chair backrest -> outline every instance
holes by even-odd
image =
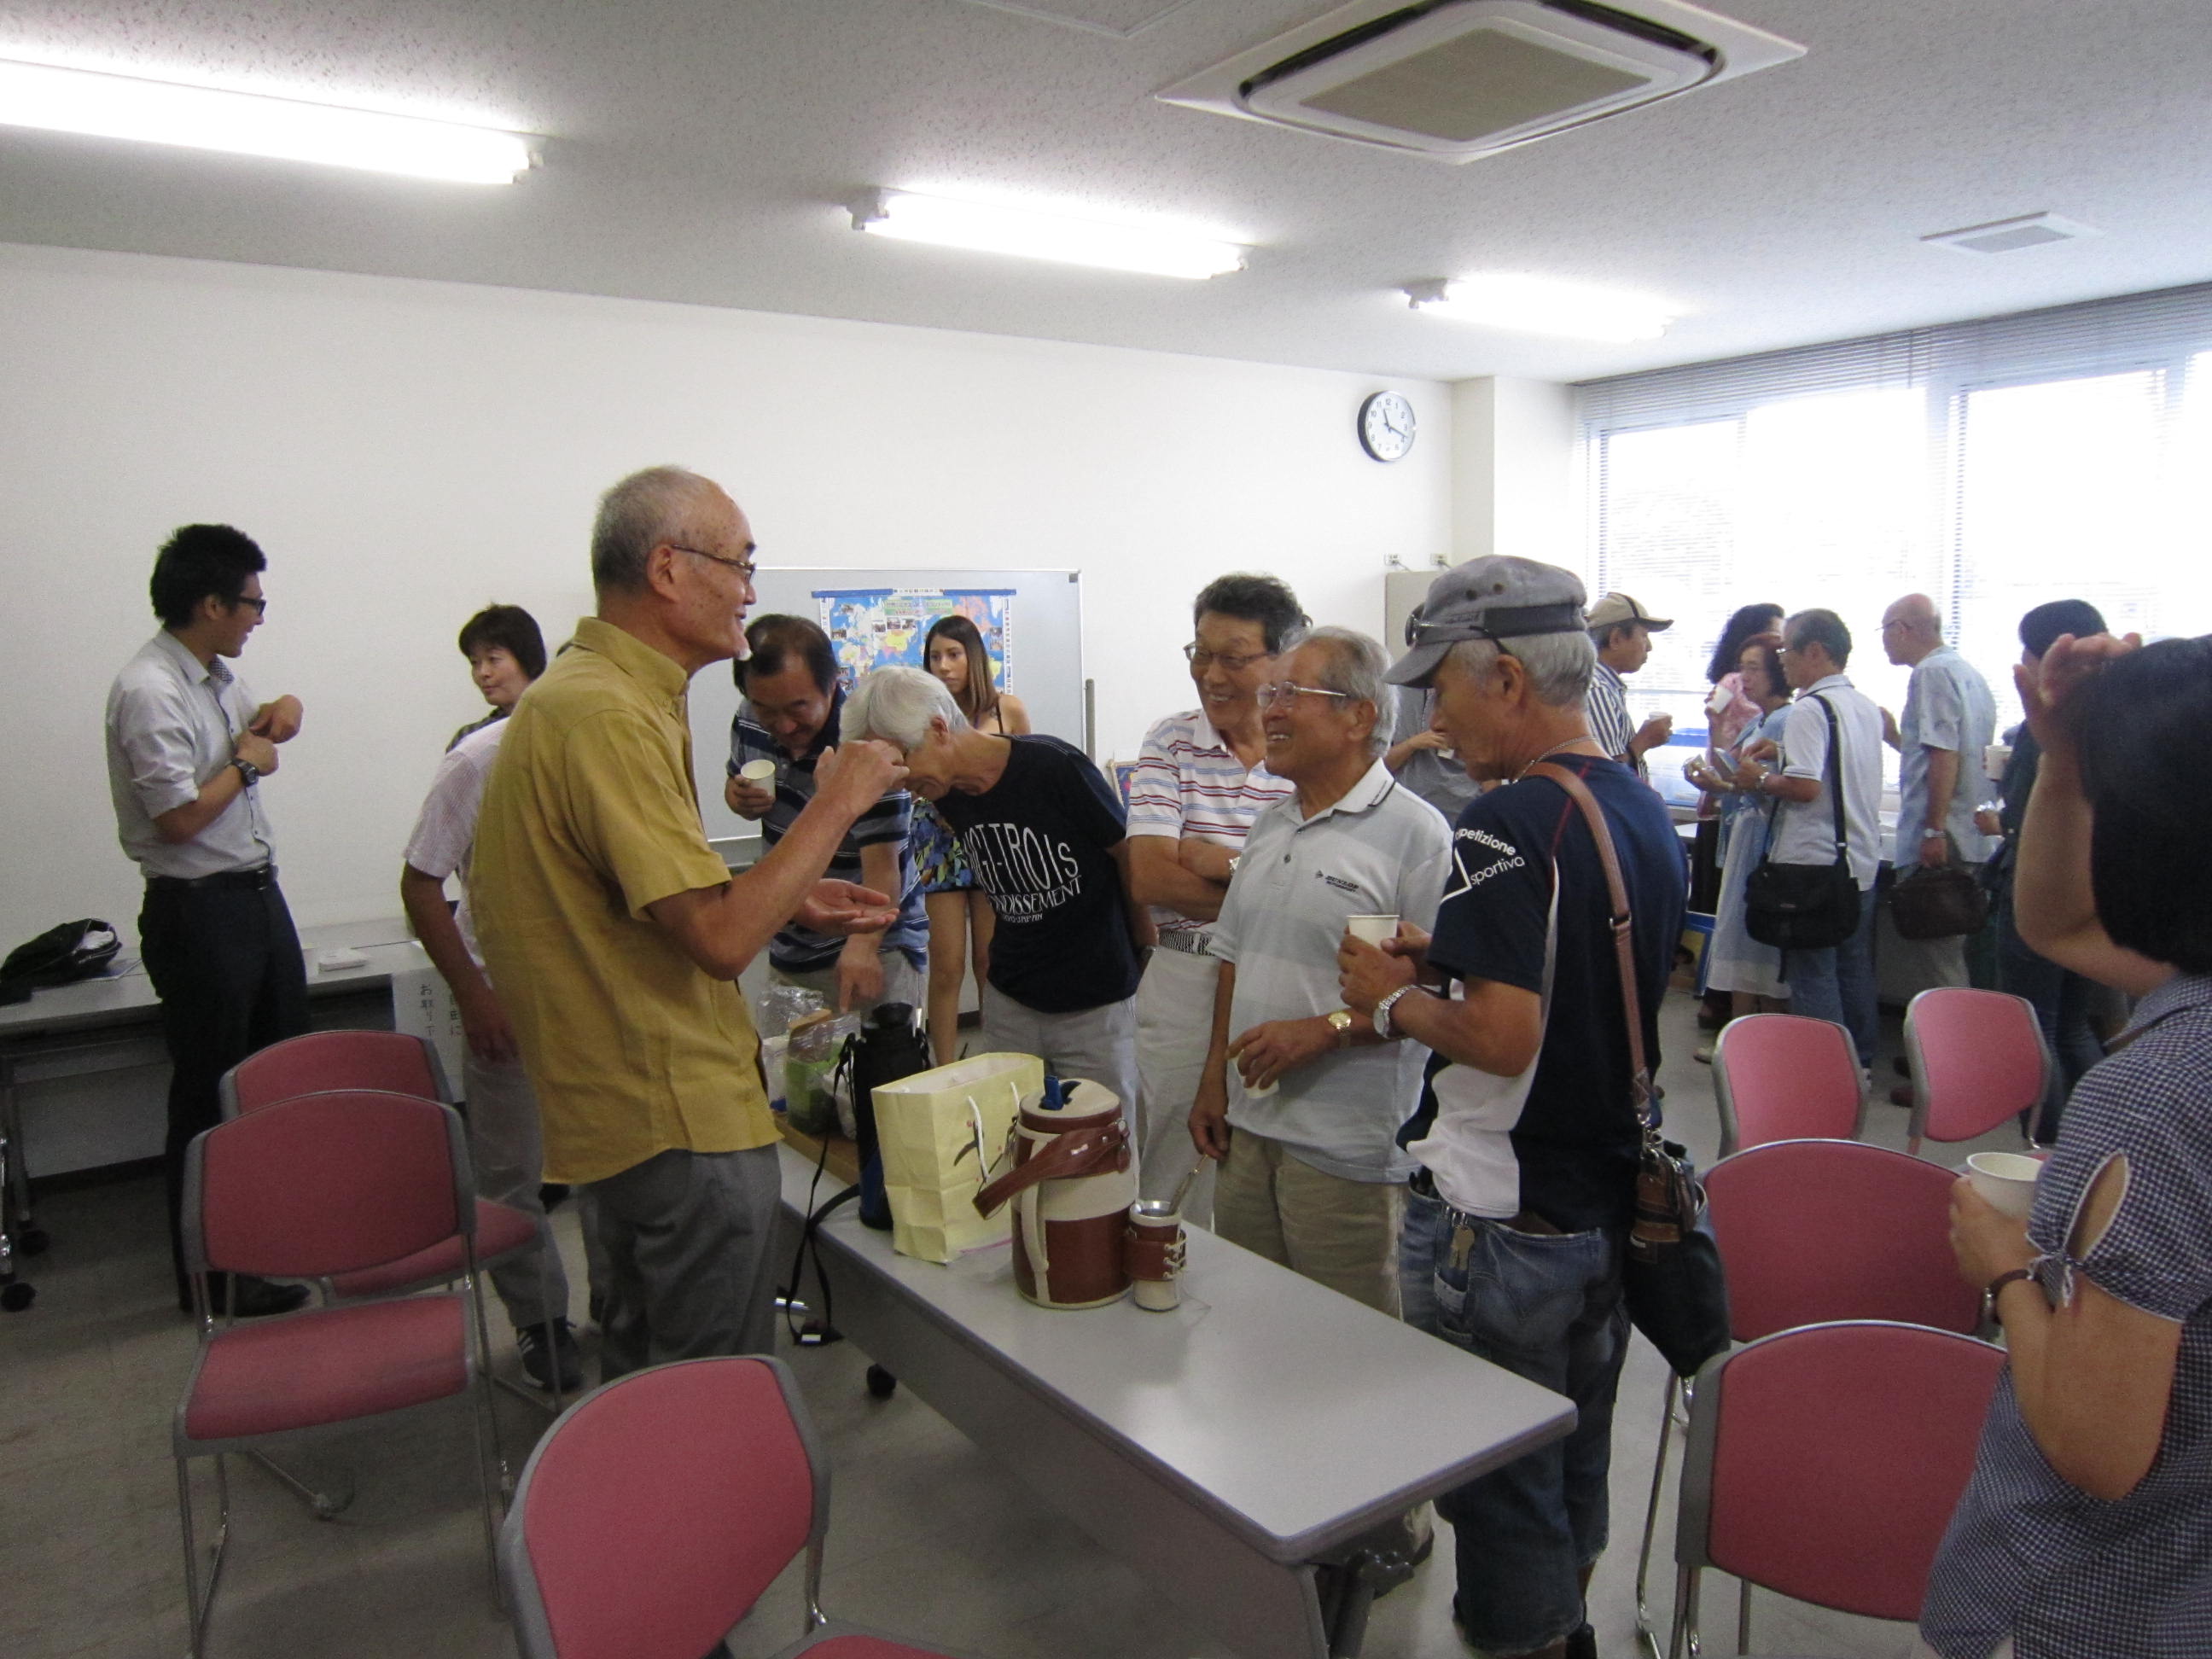
[[[1981,1427],[2004,1359],[2000,1349],[1970,1338],[1909,1325],[1854,1322],[1784,1332],[1714,1360],[1695,1385],[1677,1534],[1677,1559],[1686,1567],[1713,1567],[1797,1599],[1868,1617],[1904,1621],[1917,1618],[1934,1556],[1972,1468]]]
[[[1979,1328],[1979,1294],[1960,1279],[1948,1240],[1948,1205],[1955,1175],[1929,1161],[1851,1140],[1802,1140],[1771,1143],[1719,1161],[1705,1174],[1711,1217],[1728,1278],[1732,1333],[1739,1341],[1755,1340],[1787,1328],[1844,1320],[1887,1320],[1969,1334]]]
[[[714,1647],[803,1547],[818,1544],[826,1522],[827,1468],[789,1370],[773,1358],[731,1357],[674,1362],[623,1376],[572,1405],[539,1443],[522,1474],[501,1535],[499,1558],[525,1659],[690,1659]]]
[[[287,1100],[216,1126],[196,1138],[186,1151],[183,1241],[188,1270],[237,1272],[277,1278],[321,1279],[383,1265],[475,1230],[472,1182],[461,1121],[452,1108],[414,1096],[342,1090]]]
[[[1998,992],[1948,987],[1921,991],[1907,1006],[1904,1035],[1913,1077],[1915,1101],[1910,1133],[1915,1146],[1923,1137],[1948,1143],[1974,1139],[2043,1105],[2050,1084],[2052,1064],[2033,1006],[2023,998]]]
[[[268,1046],[240,1062],[222,1078],[220,1091],[222,1115],[228,1119],[299,1096],[338,1090],[372,1090],[441,1101],[447,1099],[446,1081],[434,1047],[418,1036],[391,1030],[339,1030],[308,1033]]]
[[[1722,1124],[1721,1157],[1772,1141],[1804,1139],[1856,1139],[1860,1127],[1864,1102],[1856,1049],[1847,1029],[1833,1022],[1785,1014],[1762,1012],[1730,1020],[1716,1042],[1713,1065],[1716,1097]]]

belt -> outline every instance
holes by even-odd
[[[1210,956],[1210,933],[1201,928],[1158,933],[1157,939],[1158,945],[1183,953],[1201,956]]]
[[[155,875],[147,878],[148,890],[172,891],[224,889],[263,890],[276,885],[276,867],[271,863],[245,870],[222,872],[193,878]]]

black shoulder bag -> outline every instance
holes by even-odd
[[[1779,811],[1770,816],[1770,839],[1761,864],[1749,877],[1745,888],[1746,929],[1753,940],[1786,951],[1833,948],[1850,939],[1859,925],[1863,896],[1850,868],[1842,799],[1839,722],[1828,699],[1815,696],[1827,720],[1831,737],[1824,776],[1831,796],[1836,852],[1832,866],[1784,865],[1775,861],[1772,829]]]
[[[1613,839],[1599,805],[1578,775],[1551,763],[1530,766],[1528,775],[1547,777],[1562,787],[1579,807],[1594,839],[1606,876],[1631,1066],[1633,1102],[1642,1135],[1634,1217],[1623,1265],[1624,1302],[1630,1319],[1680,1376],[1690,1376],[1731,1342],[1726,1277],[1707,1216],[1705,1188],[1683,1146],[1663,1140],[1653,1104],[1655,1090],[1644,1045],[1630,907]]]
[[[63,986],[102,974],[119,951],[120,939],[113,928],[106,921],[86,919],[58,925],[13,950],[0,965],[0,1003],[26,1000],[34,989]]]

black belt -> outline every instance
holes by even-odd
[[[222,889],[258,890],[276,886],[277,871],[272,862],[246,870],[222,872],[198,878],[180,878],[156,875],[147,878],[148,890],[173,891]]]

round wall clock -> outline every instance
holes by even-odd
[[[1370,394],[1360,405],[1357,424],[1358,437],[1366,453],[1376,461],[1388,463],[1402,459],[1413,447],[1416,434],[1416,422],[1413,406],[1404,396],[1393,391]]]

